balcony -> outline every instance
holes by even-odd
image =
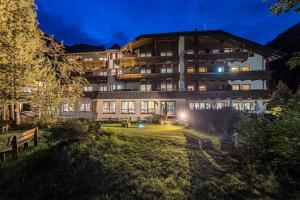
[[[133,81],[145,79],[155,79],[153,80],[161,79],[172,78],[179,79],[179,73],[151,73],[147,74],[125,74],[117,75],[116,78],[118,80],[124,80],[128,81],[132,80]]]
[[[185,59],[190,60],[195,60],[193,59],[200,60],[226,60],[231,61],[229,60],[238,61],[244,61],[248,59],[249,55],[249,53],[247,52],[232,52],[228,53],[220,53],[212,54],[214,53],[206,54],[185,54]]]
[[[248,98],[255,99],[265,99],[269,98],[271,94],[271,90],[259,90],[239,91],[225,90],[223,91],[217,91],[197,92],[175,91],[166,92],[158,91],[145,92],[137,91],[126,91],[104,92],[86,92],[84,96],[93,99],[181,99],[192,100],[215,99],[250,99]]]
[[[107,64],[107,61],[99,60],[93,60],[89,61],[79,60],[81,61],[77,61],[85,67],[90,68],[105,68]]]
[[[186,74],[185,76],[187,80],[270,80],[273,72],[271,71],[251,71],[247,72],[223,72],[217,73],[219,72],[207,73],[196,73]]]
[[[85,73],[84,77],[87,79],[90,84],[95,83],[106,83],[108,79],[108,77],[106,76],[101,75],[90,72],[86,73]]]
[[[163,64],[179,63],[179,57],[167,57],[159,56],[145,57],[131,56],[127,56],[120,59],[120,66],[125,67],[135,66],[146,65]]]

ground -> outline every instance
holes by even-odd
[[[47,145],[47,136],[42,135],[42,145],[36,149],[32,148],[18,161],[10,161],[1,164],[0,178],[0,199],[260,199],[272,198],[272,191],[261,181],[265,177],[256,176],[256,180],[249,177],[249,173],[243,169],[236,157],[228,153],[218,150],[218,144],[219,138],[210,134],[199,132],[176,125],[160,125],[146,124],[144,128],[122,128],[120,124],[103,124],[102,129],[113,134],[109,137],[105,136],[99,137],[93,136],[77,142],[62,142],[55,144]],[[206,139],[212,140],[214,148],[202,149],[190,134]]]

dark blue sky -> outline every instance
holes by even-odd
[[[149,33],[187,31],[198,29],[203,30],[203,19],[204,18],[208,30],[221,29],[257,42],[264,44],[273,39],[280,33],[300,21],[300,15],[293,12],[278,16],[273,16],[268,9],[270,3],[263,3],[263,0],[148,0],[150,1],[142,0],[36,0],[38,7],[38,17],[41,29],[48,34],[54,35],[57,40],[63,41],[67,44],[85,43],[97,45],[102,44],[107,46],[116,43],[123,44],[131,40],[140,34]],[[202,2],[203,18],[199,1]]]

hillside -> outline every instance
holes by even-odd
[[[272,87],[276,87],[275,86],[280,79],[289,85],[291,89],[296,90],[297,90],[300,84],[300,66],[296,69],[290,70],[288,65],[287,67],[285,63],[292,57],[295,52],[299,52],[300,50],[300,23],[298,23],[284,32],[282,33],[276,38],[272,41],[267,44],[267,46],[271,47],[271,48],[285,52],[287,54],[286,57],[275,61],[271,62],[269,66],[270,70],[274,71],[273,78]]]
[[[25,200],[38,199],[48,200],[53,199],[75,200],[84,199],[92,200],[97,199],[175,199],[181,200],[188,199],[265,199],[276,199],[276,184],[273,183],[273,179],[261,174],[257,175],[241,164],[236,155],[221,151],[215,146],[218,140],[216,136],[200,133],[180,126],[170,125],[163,126],[146,124],[145,129],[131,128],[123,128],[118,124],[107,124],[102,128],[105,133],[111,132],[112,136],[95,137],[94,135],[88,136],[78,141],[66,142],[50,142],[50,137],[46,132],[42,139],[43,143],[39,148],[32,148],[27,152],[23,152],[19,161],[13,162],[1,163],[0,174],[0,199],[14,200],[21,199]],[[213,148],[200,148],[198,142],[189,135],[195,135],[200,138],[211,140],[214,144]]]

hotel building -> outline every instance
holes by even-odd
[[[93,67],[97,70],[84,74],[90,84],[85,89],[85,97],[77,102],[70,102],[66,100],[61,107],[60,116],[66,118],[94,118],[98,120],[106,120],[110,119],[117,120],[128,118],[133,120],[150,118],[154,114],[164,115],[169,118],[177,118],[179,113],[191,110],[198,110],[221,109],[225,107],[232,107],[237,110],[255,113],[264,113],[270,92],[268,85],[272,72],[268,70],[268,62],[281,57],[270,48],[223,31],[200,31],[141,35],[121,48],[116,45],[104,51],[72,53],[67,54],[68,58],[75,62],[81,62],[84,66]]]

